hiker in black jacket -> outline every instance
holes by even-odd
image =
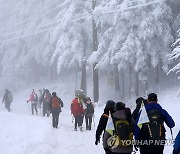
[[[129,108],[125,107],[125,104],[121,102],[117,102],[115,105],[115,111],[111,116],[111,121],[108,122],[107,127],[103,136],[103,146],[106,152],[106,154],[131,154],[131,153],[133,150],[133,146],[134,145],[130,144],[127,145],[125,141],[127,140],[132,141],[133,137],[132,128],[133,130],[134,121],[131,116],[131,111]],[[122,143],[122,146],[121,144],[117,145],[112,143],[117,143],[117,141],[120,143]],[[117,139],[115,136],[118,136],[119,138],[118,141]],[[125,138],[127,139],[122,139]],[[111,127],[108,127],[109,126]]]
[[[145,104],[143,105],[147,104],[147,100],[142,97],[140,97],[136,99],[136,107],[132,114],[132,116],[135,122],[138,116],[139,112],[142,102]]]
[[[104,132],[105,131],[109,116],[109,113],[112,114],[114,113],[114,108],[115,102],[111,100],[109,100],[109,102],[108,100],[104,109],[104,113],[102,114],[100,119],[99,122],[96,132],[96,138],[95,143],[97,146],[99,142],[100,144],[100,139],[103,131]],[[105,151],[108,149],[104,149]]]
[[[11,110],[10,108],[11,104],[12,100],[13,102],[13,96],[9,90],[7,89],[5,89],[5,93],[3,97],[2,104],[4,102],[5,103],[5,107],[8,111],[9,113]]]
[[[94,105],[91,101],[90,97],[88,97],[86,98],[85,107],[85,114],[86,126],[86,130],[91,130],[92,120],[92,118],[94,114]]]

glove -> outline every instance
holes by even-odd
[[[100,143],[100,138],[96,138],[95,145],[99,145],[97,144]]]
[[[28,103],[30,101],[25,101]]]

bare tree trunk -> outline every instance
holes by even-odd
[[[76,78],[75,83],[75,90],[74,91],[78,90],[77,89],[78,79],[78,74],[79,66],[77,60],[76,63],[76,75],[75,80]]]
[[[137,96],[139,96],[139,85],[138,72],[135,71],[135,96],[139,97]]]
[[[34,69],[35,67],[34,74],[34,79],[35,83],[38,83],[38,65],[36,60],[34,60]]]
[[[93,66],[93,90],[94,102],[98,102],[99,98],[99,84],[98,73],[98,69],[96,67],[96,63],[94,63]],[[97,29],[95,21],[92,15],[92,22],[93,38],[93,52],[97,52],[98,46],[97,33]],[[94,10],[96,4],[96,0],[92,0],[92,9]]]
[[[51,83],[53,80],[53,71],[51,65],[49,65],[49,74],[50,72],[49,76]]]
[[[114,74],[115,80],[115,89],[116,91],[120,91],[120,87],[119,78],[119,71],[117,65],[114,65],[114,72],[115,76]]]
[[[160,73],[162,66],[162,65],[161,61],[160,61],[156,68],[155,73],[156,71],[156,75],[155,82],[158,88],[159,94],[161,90],[159,82],[160,82]]]
[[[148,93],[148,75],[147,70],[144,74],[145,78],[147,79],[143,81],[144,87],[144,95],[146,96]]]
[[[93,88],[94,86],[93,90],[94,102],[98,102],[99,98],[99,86],[98,73],[98,69],[94,68],[96,67],[96,64],[93,64]]]
[[[124,79],[124,69],[120,69],[122,70],[120,71],[121,73],[121,77],[120,75],[121,79],[121,91],[122,89],[121,94],[122,100],[126,99],[125,98],[125,92]]]
[[[86,64],[85,59],[82,63],[82,70],[81,83],[81,88],[84,92],[86,96],[87,94],[87,88],[86,84],[87,86],[86,79]]]
[[[159,66],[158,64],[155,69],[155,74],[156,74],[155,78],[155,82],[158,86],[159,82],[159,68],[158,70]]]
[[[48,70],[48,71],[47,74],[48,72],[47,76],[50,82],[52,82],[52,71],[51,66],[47,64],[46,67]]]
[[[132,68],[130,62],[129,65],[129,98],[131,98],[132,90],[132,76],[131,78],[132,72]]]

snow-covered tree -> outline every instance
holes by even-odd
[[[91,39],[92,34],[91,21],[91,16],[89,13],[91,9],[91,4],[88,0],[84,1],[85,0],[79,0],[75,1],[71,0],[64,9],[60,12],[59,13],[56,18],[60,20],[60,24],[58,26],[55,30],[54,35],[53,37],[57,37],[57,32],[59,35],[58,40],[56,44],[56,48],[53,54],[53,56],[51,62],[53,63],[56,59],[57,61],[57,69],[59,73],[63,67],[67,68],[76,66],[76,65],[78,61],[79,66],[81,66],[82,61],[85,56],[89,56],[91,51],[92,37]]]
[[[172,22],[172,14],[170,6],[166,4],[166,1],[160,1],[146,6],[143,4],[148,4],[148,1],[139,1],[134,2],[123,0],[125,1],[121,1],[113,0],[111,1],[103,1],[97,9],[95,13],[97,14],[96,19],[99,26],[104,27],[101,30],[100,40],[98,53],[93,53],[96,55],[92,55],[91,60],[99,59],[98,66],[102,69],[114,64],[118,65],[119,70],[124,69],[126,70],[132,68],[133,72],[137,73],[137,81],[139,80],[146,84],[146,90],[147,88],[147,84],[148,74],[153,73],[149,71],[149,66],[156,70],[157,66],[160,72],[163,69],[166,73],[168,69],[167,56],[166,56],[169,51],[172,40],[171,28],[170,26]],[[139,89],[138,87],[135,89]]]

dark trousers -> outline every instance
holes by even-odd
[[[52,112],[52,124],[54,128],[57,128],[58,127],[59,119],[60,110],[58,109],[53,109]]]
[[[91,130],[92,120],[92,116],[94,115],[85,115],[86,125],[86,129]]]
[[[83,117],[85,116],[81,115],[77,115],[73,116],[75,117],[75,129],[77,129],[77,124],[79,128],[81,125],[82,127],[83,121]]]
[[[6,101],[5,102],[5,107],[8,111],[9,113],[11,111],[10,107],[11,103],[12,102]]]
[[[49,102],[44,101],[43,104],[43,115],[44,117],[46,113],[48,117],[50,113],[49,104]]]
[[[34,108],[36,112],[36,114],[38,114],[37,105],[37,103],[31,103],[32,116],[33,114],[34,116]]]
[[[140,146],[140,154],[163,154],[164,146],[162,145],[158,146]]]

